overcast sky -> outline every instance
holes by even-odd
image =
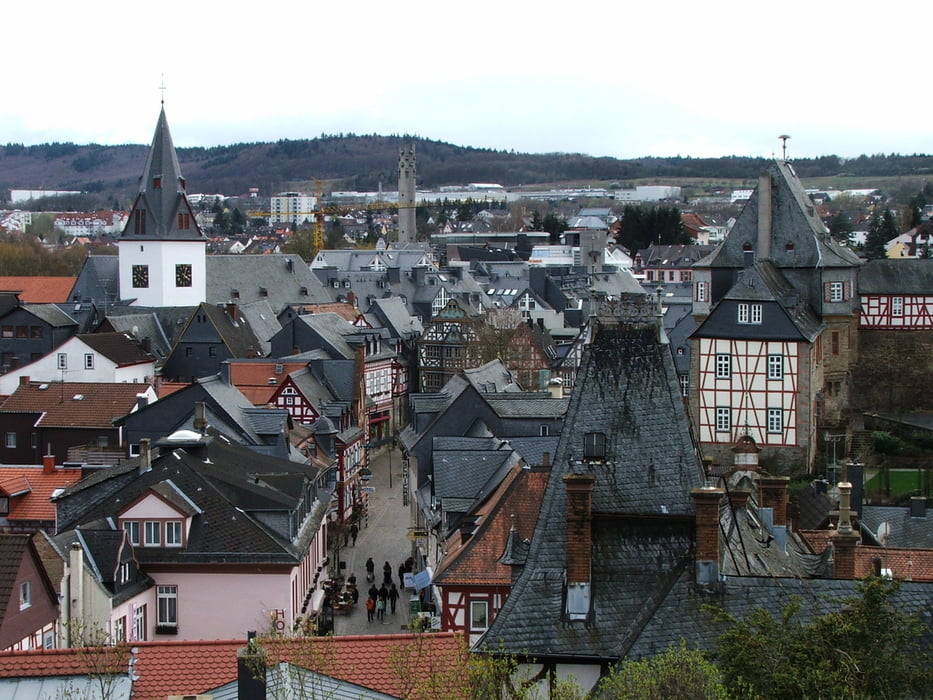
[[[625,158],[644,156],[771,156],[781,152],[780,134],[788,134],[788,156],[932,153],[925,38],[933,13],[929,4],[892,0],[871,5],[822,0],[751,3],[746,1],[527,2],[523,0],[474,0],[470,2],[282,0],[278,3],[204,0],[140,2],[89,0],[65,3],[13,2],[4,7],[4,95],[0,108],[0,142],[150,143],[164,84],[165,109],[177,147],[318,137],[321,133],[409,134],[465,146],[536,153],[568,152]]]

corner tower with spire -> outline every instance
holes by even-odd
[[[127,224],[118,241],[121,298],[140,306],[196,306],[206,299],[206,237],[200,229],[186,195],[186,182],[181,172],[163,106],[161,110],[134,204]]]

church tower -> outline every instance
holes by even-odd
[[[206,299],[206,237],[200,229],[186,196],[186,184],[181,172],[169,130],[163,105],[140,183],[139,190],[126,226],[118,241],[120,286],[120,297],[125,300],[134,299],[134,305],[155,307],[170,306],[196,306]]]

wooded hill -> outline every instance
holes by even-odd
[[[230,196],[247,193],[249,187],[258,187],[262,196],[290,188],[294,182],[323,182],[326,190],[396,190],[399,146],[408,143],[416,144],[418,186],[425,188],[481,182],[499,183],[507,187],[553,183],[604,183],[629,188],[637,181],[670,181],[680,177],[753,182],[767,161],[759,158],[735,157],[710,158],[648,157],[627,160],[568,153],[531,154],[465,147],[415,137],[342,134],[303,140],[283,140],[273,143],[246,143],[206,148],[178,148],[178,157],[190,192],[221,193]],[[108,200],[107,206],[128,207],[137,190],[148,147],[144,145],[105,146],[93,144],[54,143],[31,146],[12,143],[0,148],[0,202],[9,198],[9,189],[61,189],[97,193]],[[793,160],[801,179],[847,175],[853,178],[933,174],[933,156],[884,154],[845,159],[834,156]]]

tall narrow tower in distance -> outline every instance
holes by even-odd
[[[400,147],[399,152],[398,216],[398,244],[402,245],[416,242],[416,167],[415,144],[410,144]]]

